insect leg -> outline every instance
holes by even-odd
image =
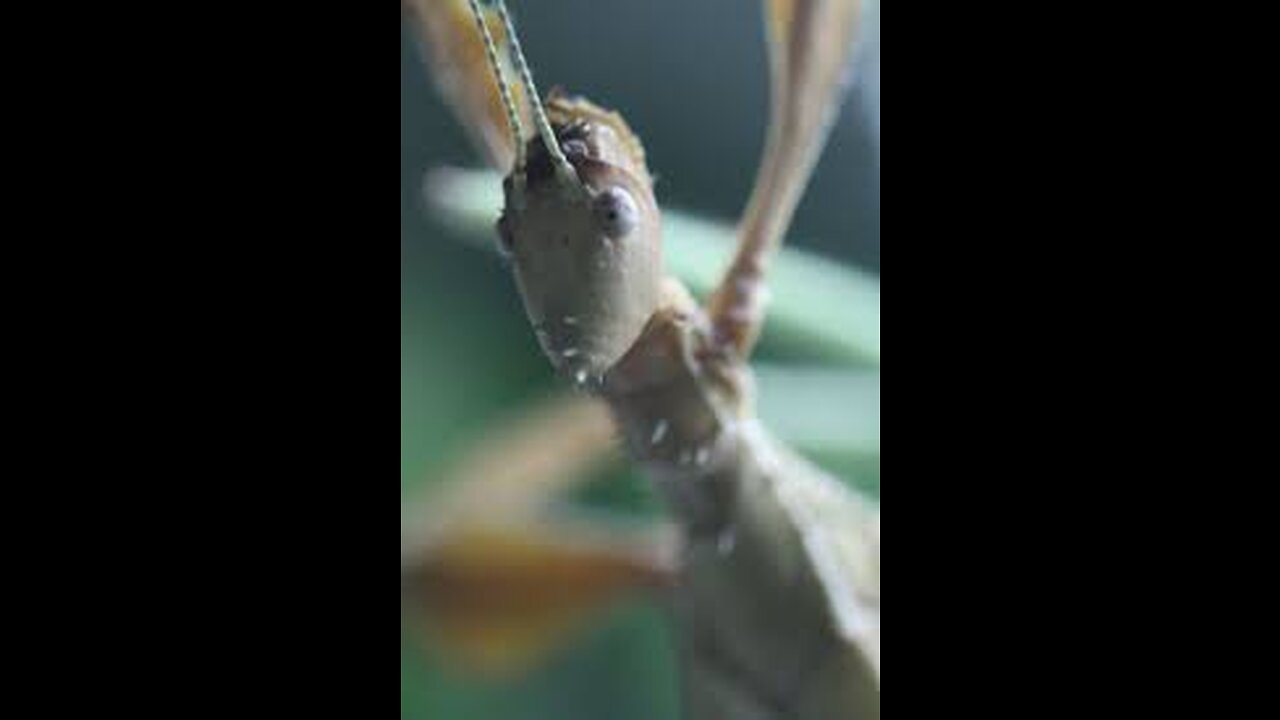
[[[771,113],[766,147],[756,182],[739,230],[739,250],[728,271],[707,304],[718,340],[744,357],[749,356],[762,327],[766,297],[765,275],[771,255],[779,247],[825,142],[845,86],[861,8],[861,0],[766,0],[766,23],[769,42],[771,79]]]

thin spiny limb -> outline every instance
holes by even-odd
[[[493,425],[469,448],[432,480],[431,491],[405,509],[402,516],[403,552],[412,554],[431,542],[449,523],[471,517],[484,517],[491,520],[527,518],[539,514],[592,476],[592,471],[621,460],[616,443],[614,424],[605,406],[596,400],[580,395],[559,395],[532,405]]]
[[[742,358],[749,357],[763,325],[767,300],[766,272],[773,253],[779,247],[797,201],[800,188],[792,188],[790,192],[796,199],[788,199],[781,194],[786,191],[779,188],[775,142],[771,141],[759,173],[757,183],[740,228],[738,251],[725,276],[706,304],[713,325],[717,341],[723,346],[731,348]]]
[[[771,70],[771,116],[766,149],[740,230],[738,252],[726,275],[707,304],[718,342],[744,358],[749,356],[762,329],[766,292],[765,277],[770,259],[780,245],[828,135],[845,83],[861,6],[859,0],[775,0],[768,5]]]

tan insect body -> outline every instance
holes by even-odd
[[[772,0],[768,5],[773,54],[774,109],[768,146],[744,224],[740,253],[706,309],[663,270],[659,213],[641,143],[618,114],[554,91],[540,108],[522,55],[515,59],[540,132],[528,141],[504,184],[505,208],[497,226],[530,321],[546,357],[565,377],[607,402],[630,456],[653,479],[683,531],[684,547],[669,593],[680,640],[686,711],[691,720],[869,719],[879,718],[879,511],[771,438],[755,417],[748,357],[760,330],[768,255],[780,241],[830,125],[856,21],[857,2]],[[512,43],[516,35],[501,1],[496,3]]]

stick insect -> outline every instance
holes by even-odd
[[[540,346],[558,373],[603,404],[564,403],[515,433],[545,465],[526,475],[505,473],[479,459],[462,493],[423,530],[410,525],[409,584],[434,595],[439,610],[456,614],[464,646],[537,644],[570,614],[623,587],[648,587],[666,597],[679,639],[686,715],[692,719],[879,718],[879,511],[775,440],[755,417],[748,361],[762,329],[767,271],[824,144],[848,66],[860,8],[855,0],[772,0],[765,3],[770,43],[772,108],[765,154],[740,228],[737,255],[704,305],[664,272],[659,217],[642,146],[620,115],[556,91],[540,100],[504,3],[452,2],[424,0],[412,6],[427,34],[441,84],[495,166],[508,169],[497,232]],[[533,509],[608,440],[610,418],[629,457],[649,475],[675,519],[674,527],[633,537],[612,536],[586,524],[542,533]],[[540,573],[546,593],[486,598],[467,587],[495,588],[466,575],[487,557]],[[491,632],[496,609],[514,616],[525,633]],[[489,525],[466,521],[484,514]],[[555,427],[555,434],[527,429]]]

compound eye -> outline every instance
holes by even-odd
[[[638,223],[639,211],[635,201],[629,192],[619,187],[612,187],[598,194],[594,201],[594,209],[597,220],[605,235],[612,239],[621,239],[630,234]]]
[[[571,160],[590,157],[591,153],[590,149],[587,143],[580,139],[571,139],[562,143],[562,149],[566,156]]]

